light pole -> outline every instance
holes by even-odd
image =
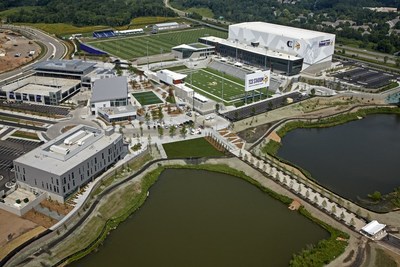
[[[147,54],[147,70],[149,70],[149,62],[148,47],[149,41],[146,42],[147,46],[146,45],[147,50],[146,48]]]

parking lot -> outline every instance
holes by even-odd
[[[365,88],[374,90],[380,88],[389,84],[392,79],[397,79],[394,75],[381,71],[376,70],[363,67],[356,67],[356,68],[343,72],[334,75],[335,77],[352,84],[365,87]]]
[[[19,157],[25,153],[28,152],[42,144],[42,142],[37,142],[19,139],[9,138],[6,140],[0,140],[0,173],[1,177],[3,177],[0,181],[0,191],[5,189],[5,184],[10,181],[14,179],[13,164],[13,160]]]
[[[0,108],[11,110],[20,111],[28,111],[47,114],[52,116],[57,115],[62,116],[66,116],[69,112],[69,108],[54,106],[44,105],[21,103],[3,101],[1,102],[0,103]]]

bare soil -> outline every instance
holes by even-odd
[[[26,232],[38,226],[37,224],[33,222],[8,212],[4,210],[0,209],[0,247],[1,247],[10,241],[16,238]]]
[[[27,63],[32,61],[40,54],[41,50],[40,46],[21,35],[11,31],[7,30],[0,33],[0,54],[5,52],[5,56],[0,56],[0,73],[8,71],[16,68]],[[33,56],[29,56],[29,51],[35,51],[35,54]],[[14,56],[17,54],[21,54],[19,57]]]
[[[57,223],[57,220],[54,219],[43,214],[32,209],[22,217],[33,222],[37,224],[38,225],[48,228]]]
[[[43,207],[45,207],[53,211],[55,211],[59,213],[59,214],[66,215],[73,209],[73,206],[70,205],[66,203],[62,203],[52,200],[45,199],[39,204]]]

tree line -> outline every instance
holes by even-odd
[[[400,8],[400,1],[396,0],[306,0],[297,1],[295,4],[283,4],[281,0],[245,0],[241,1],[233,0],[171,0],[172,5],[180,9],[185,10],[192,7],[199,7],[208,8],[213,11],[215,18],[222,17],[228,21],[234,22],[257,21],[262,21],[303,28],[334,33],[340,38],[341,37],[357,41],[361,47],[368,47],[380,51],[388,53],[393,53],[400,50],[400,36],[396,34],[389,35],[389,26],[386,22],[400,15],[397,13],[383,13],[370,10],[362,7],[386,6],[391,7]],[[341,31],[329,26],[325,26],[322,22],[334,22],[338,20],[353,20],[357,26],[365,24],[369,24],[371,29],[366,34],[362,28],[358,30],[352,29],[350,24],[346,24],[340,25]]]
[[[10,12],[7,16],[7,21],[12,22],[41,23],[69,23],[77,26],[98,25],[119,26],[129,24],[132,18],[142,16],[175,16],[174,12],[164,7],[162,0],[131,0],[121,1],[99,0],[70,0],[66,1],[62,0],[11,0],[7,1],[0,1],[0,11],[12,8],[19,7],[16,12]]]

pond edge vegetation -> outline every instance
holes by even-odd
[[[221,164],[182,165],[177,164],[163,165],[159,164],[158,168],[149,172],[140,180],[141,190],[128,204],[119,216],[108,219],[96,239],[91,242],[87,247],[74,253],[58,262],[55,266],[64,265],[78,260],[96,250],[102,243],[110,232],[115,229],[120,223],[124,221],[136,211],[145,201],[147,197],[147,193],[151,186],[156,182],[163,171],[167,169],[186,169],[203,170],[221,173],[243,179],[253,185],[257,187],[271,197],[281,202],[285,205],[289,205],[292,201],[292,199],[263,186],[257,181],[248,176],[244,172],[232,168],[227,165]],[[315,245],[308,246],[301,251],[295,254],[290,262],[290,266],[322,266],[330,262],[343,253],[347,245],[348,234],[335,228],[313,216],[304,207],[300,207],[299,213],[319,225],[330,233],[330,238],[321,240]]]
[[[282,138],[288,133],[296,129],[317,128],[324,128],[333,127],[363,118],[368,115],[381,114],[396,114],[400,115],[400,108],[395,106],[390,107],[383,107],[363,108],[353,112],[351,112],[333,115],[328,117],[320,118],[316,121],[312,121],[309,119],[295,119],[287,121],[280,125],[276,131],[277,135]],[[278,151],[282,145],[281,143],[270,139],[265,145],[260,147],[260,151],[271,156],[277,160],[283,163],[293,167],[301,171],[307,178],[321,186],[317,180],[312,177],[311,173],[299,166],[277,155]],[[392,203],[394,207],[385,211],[373,209],[373,207],[363,205],[364,208],[379,213],[386,213],[391,211],[397,207],[400,207],[400,191],[395,188],[393,192],[381,196],[378,200],[388,200]],[[377,199],[370,197],[379,192],[374,192],[367,196],[376,202]]]

